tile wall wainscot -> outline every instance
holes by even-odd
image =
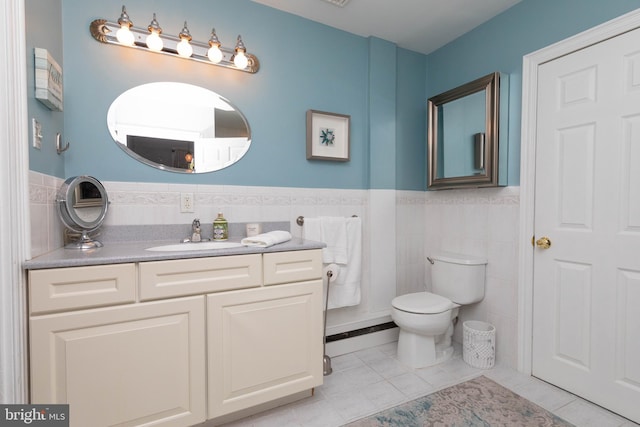
[[[110,203],[104,226],[171,224],[191,224],[194,218],[199,218],[204,223],[211,221],[222,211],[227,220],[232,223],[255,222],[289,221],[291,233],[296,237],[304,237],[304,228],[296,225],[296,217],[303,216],[308,218],[322,216],[359,216],[362,221],[363,270],[362,275],[362,300],[361,305],[331,310],[327,322],[329,327],[359,322],[378,317],[381,313],[371,313],[371,308],[382,304],[370,302],[376,299],[375,283],[371,285],[370,263],[371,253],[368,212],[370,191],[366,190],[318,189],[275,187],[263,187],[114,182],[103,181]],[[55,203],[56,193],[64,180],[30,171],[32,257],[40,255],[63,246],[62,237],[64,228],[57,215]],[[194,213],[180,213],[180,193],[194,193]]]
[[[486,273],[486,287],[484,301],[461,310],[460,318],[454,334],[454,341],[462,342],[462,323],[466,320],[479,320],[489,322],[496,327],[496,362],[512,368],[517,368],[517,326],[518,320],[517,305],[519,210],[519,187],[504,187],[503,188],[433,191],[426,192],[424,217],[426,226],[424,251],[426,256],[439,251],[448,251],[486,257],[488,261]],[[427,288],[431,289],[430,276],[430,264],[426,261],[425,280]]]
[[[371,276],[371,255],[387,239],[395,242],[395,260],[390,263],[396,270],[396,295],[430,289],[430,269],[425,257],[434,252],[446,250],[488,257],[486,297],[484,301],[464,310],[460,320],[471,319],[488,321],[497,327],[497,362],[516,367],[517,281],[517,247],[519,204],[519,187],[475,190],[417,191],[395,191],[395,228],[382,220],[375,224],[370,222],[371,199],[388,200],[388,191],[378,195],[379,190],[355,190],[165,184],[147,183],[103,182],[111,202],[105,225],[168,224],[189,224],[197,217],[204,221],[212,220],[220,210],[230,222],[277,221],[289,220],[293,236],[303,237],[303,229],[294,222],[298,216],[361,216],[363,226],[363,254],[362,303],[358,306],[331,310],[328,319],[328,328],[345,329],[342,325],[375,319],[390,314],[390,301],[386,301],[388,292],[376,292],[376,288],[386,286]],[[32,256],[36,256],[61,247],[63,229],[55,208],[56,192],[64,180],[30,171],[31,233]],[[179,213],[180,192],[194,192],[194,213]],[[460,321],[453,339],[462,342]],[[371,241],[371,230],[377,230],[376,236],[383,236]],[[389,311],[378,310],[389,305]]]
[[[55,202],[58,189],[65,180],[40,173],[29,171],[29,189],[31,234],[30,238],[31,244],[31,254],[33,258],[63,246],[63,235],[64,227],[59,218],[56,208]]]
[[[430,225],[425,219],[425,206],[426,194],[422,191],[396,191],[396,258],[397,270],[396,291],[397,295],[401,295],[425,290],[425,265],[426,261],[425,244],[425,235]]]

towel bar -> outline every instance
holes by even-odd
[[[304,216],[298,216],[296,220],[297,225],[302,226],[304,225]],[[358,216],[354,214],[353,216],[352,214],[352,218],[358,217]]]

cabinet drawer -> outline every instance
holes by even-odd
[[[262,263],[260,254],[226,256],[202,258],[162,261],[145,262],[139,264],[140,284],[140,297],[142,301],[147,300],[189,295],[223,291],[262,286]]]
[[[108,265],[61,268],[29,271],[29,305],[31,314],[38,314],[50,312],[94,307],[135,302],[136,282],[135,264],[114,264]]]
[[[322,274],[322,253],[320,249],[317,250],[306,250],[286,252],[264,253],[264,284],[269,285],[301,281],[310,280],[321,278]]]

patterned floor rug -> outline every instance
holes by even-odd
[[[503,426],[507,427],[520,426],[559,426],[563,427],[572,425],[541,407],[503,387],[484,376],[476,378],[400,405],[349,424],[348,427],[413,427],[442,426],[450,427]]]

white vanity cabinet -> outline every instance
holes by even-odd
[[[321,253],[319,249],[133,263],[29,270],[29,317],[31,403],[69,403],[72,427],[122,425],[189,426],[231,414],[310,390],[322,383],[322,309]]]

